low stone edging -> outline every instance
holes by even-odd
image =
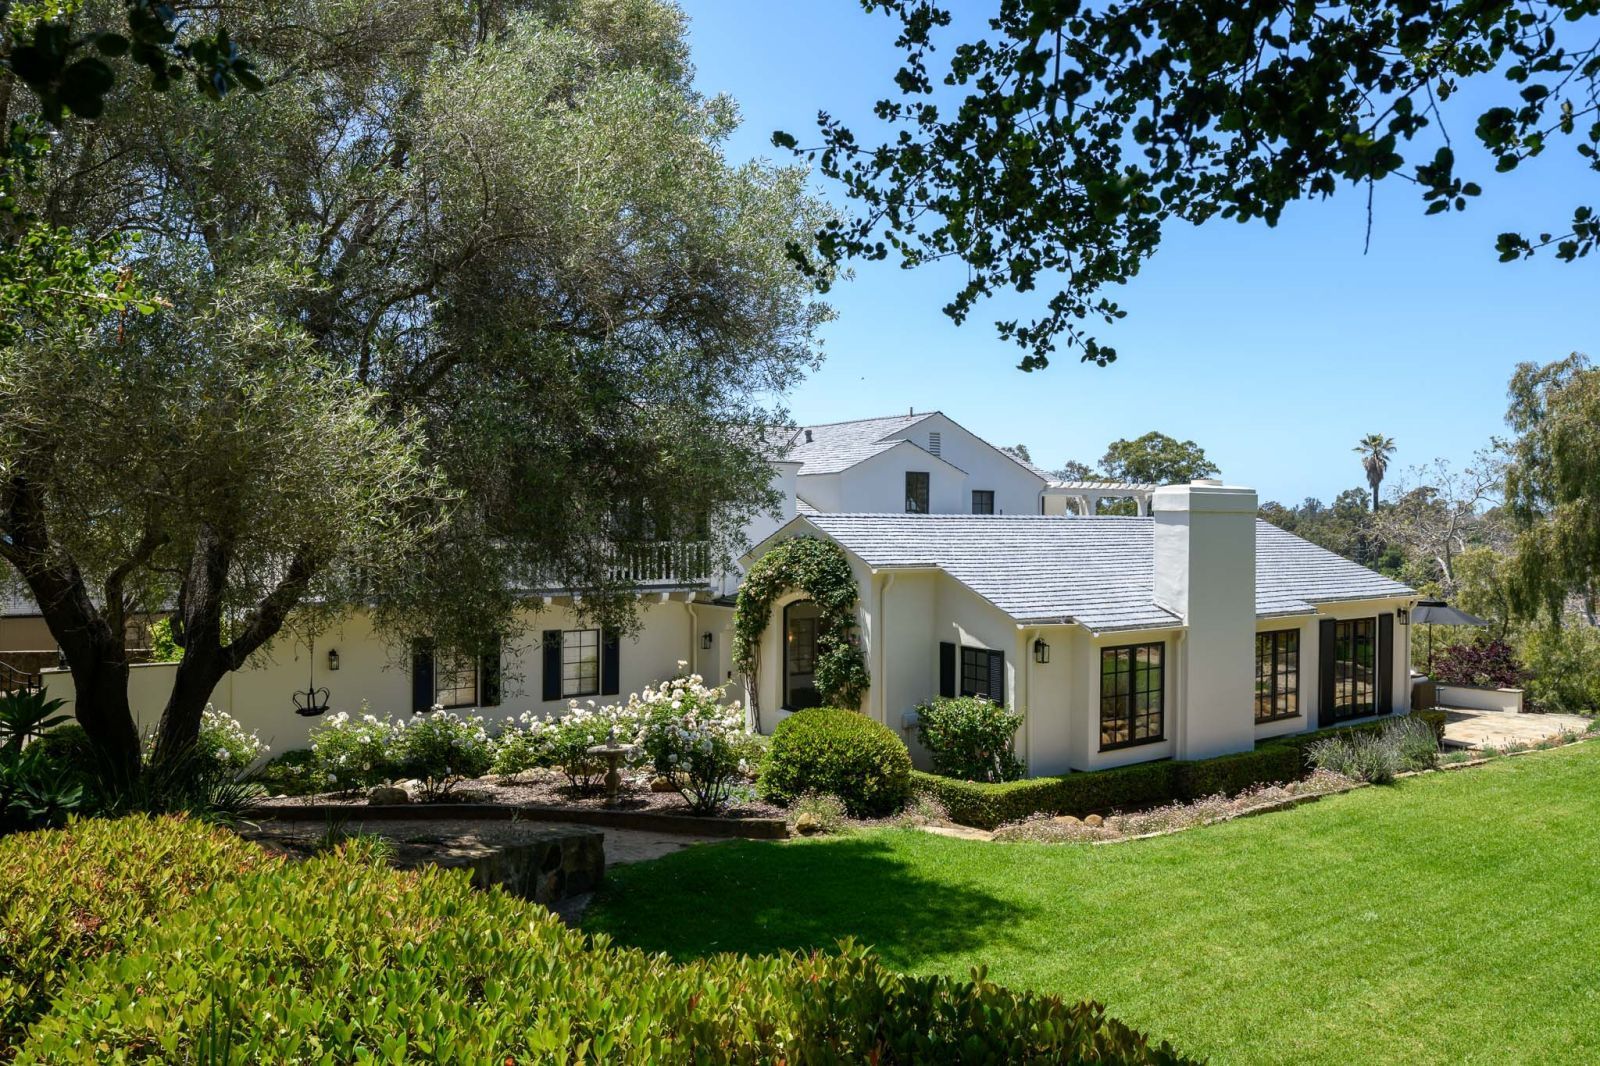
[[[252,807],[243,812],[246,818],[288,821],[322,821],[332,819],[357,821],[462,820],[494,820],[499,819],[571,823],[611,828],[727,838],[786,839],[790,836],[786,821],[779,818],[708,818],[640,811],[481,803],[445,804],[411,804],[385,805],[335,804],[292,804]]]

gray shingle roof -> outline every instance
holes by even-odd
[[[934,412],[858,420],[804,427],[794,437],[786,458],[802,462],[801,475],[834,473],[852,466],[901,442],[884,438],[926,419]],[[812,441],[805,441],[808,430],[812,435]]]
[[[819,514],[806,518],[873,567],[937,566],[1019,621],[1074,620],[1096,631],[1163,627],[1181,624],[1176,615],[1154,604],[1152,583],[1153,525],[1149,519],[1105,516],[1079,519],[1059,516],[867,515]]]
[[[1262,520],[1258,520],[1256,535],[1256,608],[1258,616],[1311,613],[1317,603],[1410,596],[1415,594],[1412,589]]]
[[[1097,632],[1180,625],[1178,616],[1153,602],[1153,519],[1129,517],[808,514],[803,517],[874,568],[932,566],[942,569],[1018,621],[1073,620]],[[1256,611],[1259,617],[1311,612],[1317,602],[1412,596],[1413,590],[1259,520],[1256,525],[1257,556]]]

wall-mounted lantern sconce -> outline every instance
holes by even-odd
[[[1399,608],[1396,612],[1396,619],[1399,625],[1404,626],[1409,624],[1409,610],[1405,608]]]
[[[705,631],[701,637],[701,647],[705,650],[709,650],[713,647],[714,635],[711,631]]]
[[[1048,664],[1050,660],[1050,646],[1042,639],[1036,639],[1033,648],[1035,661],[1040,664]]]
[[[337,672],[340,668],[340,659],[338,649],[330,649],[328,652],[328,670]]]

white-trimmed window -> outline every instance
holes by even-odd
[[[561,648],[561,698],[571,698],[596,695],[600,690],[601,635],[599,629],[563,630]]]
[[[454,651],[440,651],[434,655],[434,704],[447,708],[472,707],[478,705],[478,663],[475,657],[463,655]]]

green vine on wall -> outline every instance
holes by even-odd
[[[818,607],[817,652],[814,675],[817,689],[827,705],[855,709],[871,684],[865,661],[855,638],[858,587],[848,559],[836,544],[809,536],[785,541],[761,557],[745,576],[738,596],[734,624],[733,656],[735,666],[746,679],[755,726],[760,729],[758,690],[761,638],[769,624],[776,599],[791,590],[803,593]]]

